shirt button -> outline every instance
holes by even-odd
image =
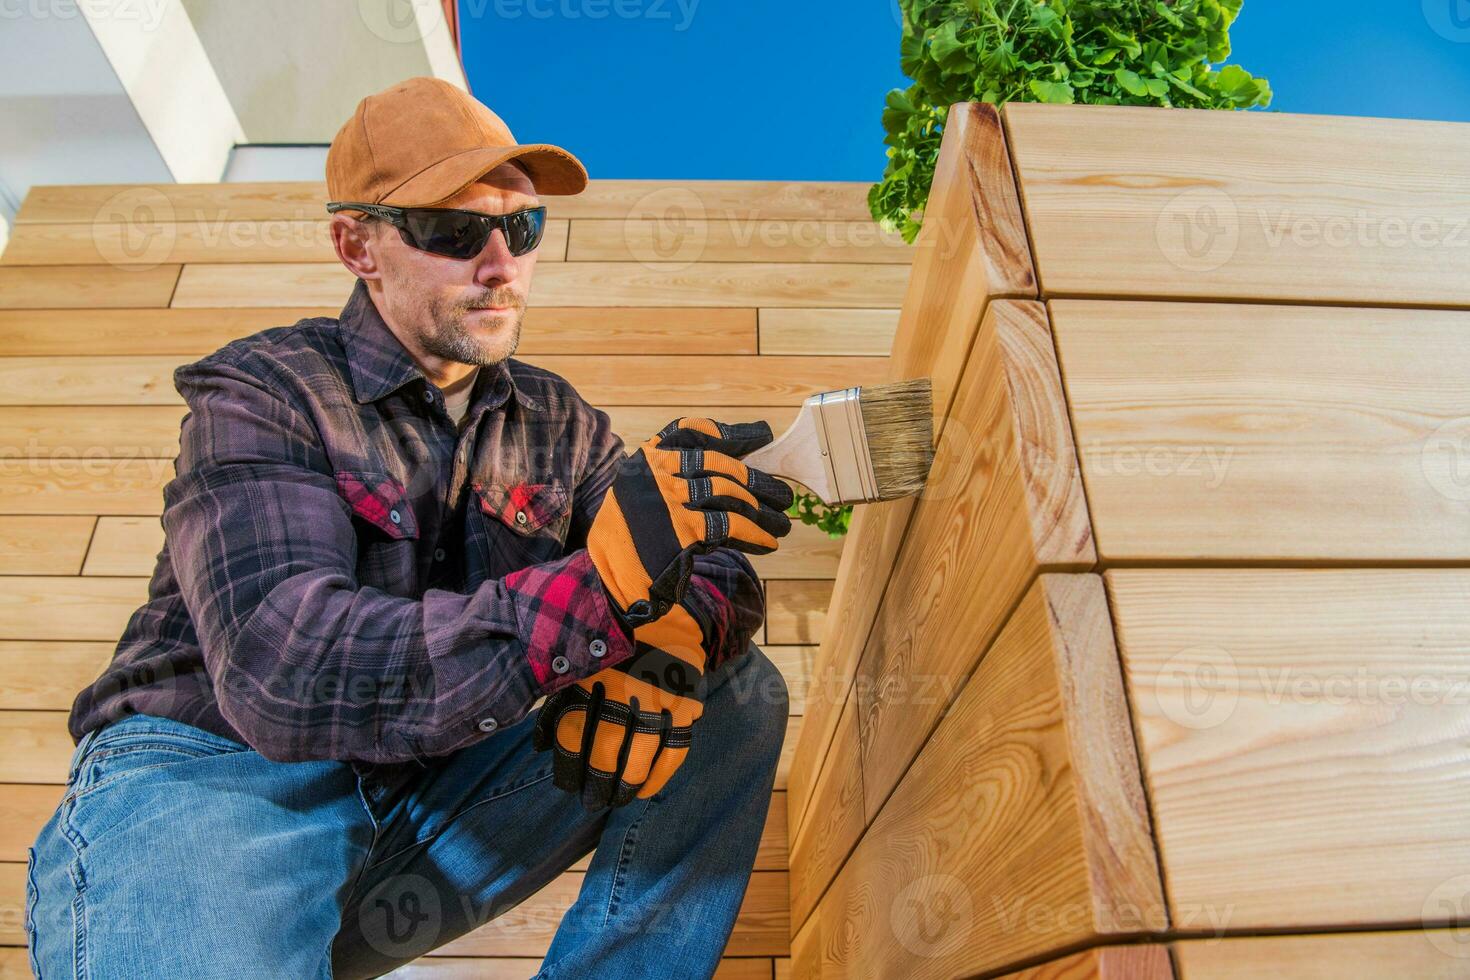
[[[524,525],[528,523],[528,518],[524,511],[517,511],[515,518],[518,524]]]
[[[553,659],[551,664],[553,671],[559,674],[565,674],[570,668],[570,662],[565,656],[559,655]]]
[[[389,511],[389,518],[392,523],[397,524],[401,524],[401,515],[399,511],[395,509]]]
[[[446,556],[446,551],[442,548],[436,548],[433,555],[435,561],[443,561]]]
[[[499,723],[493,718],[486,718],[479,721],[478,726],[480,731],[489,733],[497,729]]]
[[[606,649],[606,644],[602,639],[598,638],[591,641],[589,645],[589,651],[592,656],[599,658],[605,655]]]
[[[430,389],[425,388],[424,393],[424,401],[432,403],[434,400],[434,392]]]

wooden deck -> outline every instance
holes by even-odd
[[[171,384],[171,370],[249,332],[339,310],[353,282],[330,251],[320,184],[270,184],[35,187],[25,201],[0,266],[0,570],[7,580],[0,606],[0,975],[26,975],[22,916],[26,847],[58,801],[72,747],[64,722],[73,696],[106,662],[127,619],[143,599],[161,540],[161,488],[172,475],[183,404]],[[732,421],[766,418],[779,433],[807,393],[884,379],[914,250],[876,228],[866,213],[866,184],[594,181],[581,196],[547,199],[550,217],[518,357],[562,374],[609,414],[630,446],[680,414],[705,414]],[[799,524],[778,553],[754,560],[767,588],[768,620],[758,640],[780,665],[793,691],[787,760],[800,732],[809,664],[821,638],[842,545]],[[402,972],[411,977],[520,977],[534,972],[560,914],[575,896],[585,860],[514,911]],[[720,975],[725,980],[782,977],[789,966],[786,769],[783,762],[755,872]]]

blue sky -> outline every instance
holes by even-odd
[[[815,180],[879,180],[885,161],[880,116],[886,91],[910,84],[898,68],[897,0],[459,0],[466,67],[473,92],[507,121],[519,141],[553,141],[579,155],[593,178]],[[1272,81],[1275,109],[1288,112],[1392,116],[1470,121],[1470,0],[1247,0],[1233,33],[1233,60]]]

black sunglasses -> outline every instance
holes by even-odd
[[[545,225],[546,206],[537,206],[498,216],[470,210],[417,207],[400,207],[366,203],[330,202],[326,206],[329,213],[345,210],[357,210],[388,221],[397,228],[403,241],[411,247],[435,254],[462,260],[474,257],[484,248],[495,228],[501,228],[512,256],[524,255],[537,247],[542,239]]]

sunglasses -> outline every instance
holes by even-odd
[[[464,261],[478,255],[488,242],[494,229],[500,228],[512,255],[521,256],[535,249],[541,241],[545,226],[546,206],[537,206],[498,216],[470,210],[417,207],[402,207],[350,202],[329,202],[326,207],[329,213],[350,209],[385,219],[398,229],[401,239],[412,248]]]

